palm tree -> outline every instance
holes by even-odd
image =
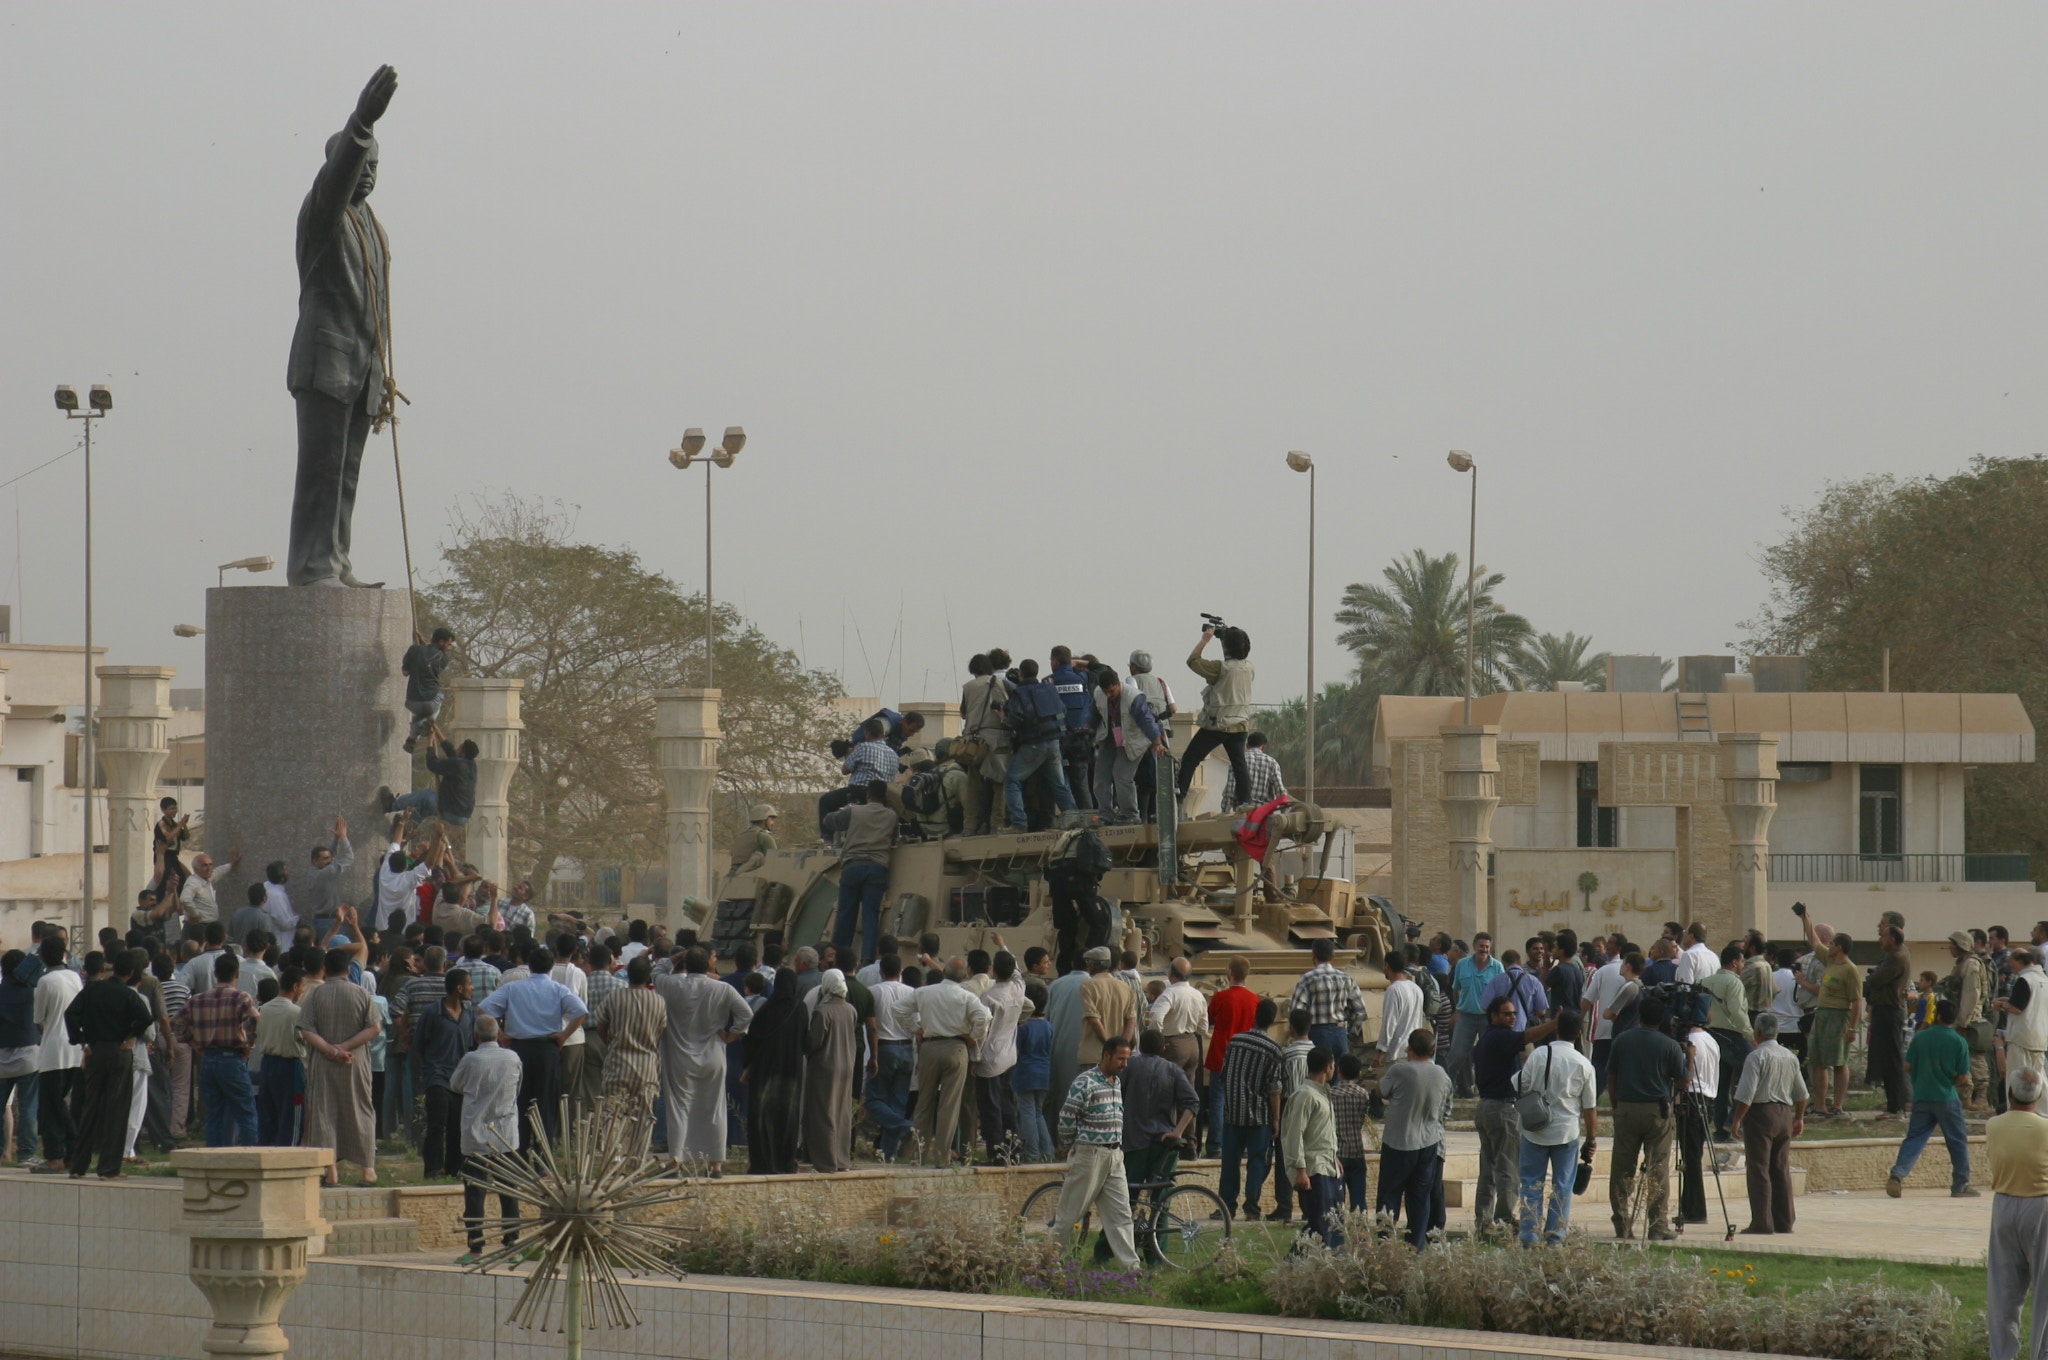
[[[1608,652],[1586,655],[1592,640],[1569,631],[1563,635],[1544,633],[1527,640],[1514,666],[1518,686],[1525,689],[1555,691],[1561,682],[1577,682],[1589,689],[1603,689]]]
[[[1360,684],[1338,681],[1327,684],[1317,699],[1317,773],[1320,786],[1365,784],[1371,772],[1372,731],[1379,694]],[[1305,772],[1306,716],[1304,700],[1296,696],[1261,715],[1258,723],[1268,738],[1268,751],[1278,760],[1290,787],[1302,782]]]
[[[1456,552],[1435,558],[1419,547],[1383,570],[1388,586],[1348,585],[1335,619],[1346,627],[1338,640],[1357,654],[1359,683],[1379,694],[1454,695],[1464,692],[1465,657],[1466,581]],[[1512,685],[1517,661],[1533,630],[1526,619],[1503,609],[1492,596],[1505,577],[1480,568],[1475,592],[1474,665],[1476,689],[1484,693]]]

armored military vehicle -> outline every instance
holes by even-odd
[[[1351,881],[1276,872],[1283,848],[1295,847],[1302,867],[1327,866],[1330,835],[1344,835],[1313,805],[1296,801],[1274,812],[1268,824],[1269,850],[1261,862],[1239,841],[1237,816],[1219,813],[1181,821],[1093,827],[1114,860],[1099,889],[1110,909],[1112,947],[1134,950],[1145,973],[1163,973],[1169,960],[1186,952],[1205,992],[1221,985],[1231,956],[1250,960],[1252,989],[1285,1002],[1319,938],[1338,942],[1337,963],[1357,977],[1373,1014],[1364,1033],[1376,1035],[1377,995],[1385,983],[1379,964],[1389,946],[1402,939],[1403,921],[1383,898],[1356,898]],[[904,841],[894,849],[880,929],[907,942],[928,931],[939,935],[941,958],[1002,944],[1019,957],[1033,944],[1056,950],[1056,937],[1044,869],[1063,833],[1062,829]],[[829,845],[777,850],[754,873],[728,877],[719,887],[712,931],[721,955],[775,931],[790,948],[830,941],[838,894],[839,858]]]

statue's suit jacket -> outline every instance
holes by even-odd
[[[290,350],[286,383],[294,396],[312,390],[347,403],[366,391],[367,410],[381,406],[384,371],[378,343],[378,318],[388,310],[388,264],[380,231],[367,203],[351,203],[361,170],[376,143],[352,121],[338,138],[301,208],[297,224],[296,252],[300,283],[299,318]]]

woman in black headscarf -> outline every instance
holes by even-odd
[[[788,967],[777,969],[773,994],[756,1015],[743,1040],[746,1066],[742,1078],[749,1090],[748,1142],[749,1174],[794,1174],[797,1170],[797,1152],[801,1129],[801,1098],[808,1017],[798,995],[796,972]]]

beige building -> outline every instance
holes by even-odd
[[[1652,938],[1666,920],[1706,922],[1716,943],[1754,925],[1776,941],[1801,937],[1792,902],[1804,900],[1814,917],[1870,941],[1882,911],[1903,912],[1910,940],[1936,946],[1953,929],[2004,924],[2018,937],[2048,912],[2025,855],[1967,845],[1963,792],[1970,768],[2035,759],[2035,732],[2016,695],[1754,692],[1749,675],[1727,675],[1718,693],[1584,691],[1492,694],[1474,701],[1472,741],[1493,743],[1493,792],[1483,909],[1486,926],[1514,946],[1539,929],[1622,930],[1635,939]],[[1392,790],[1390,895],[1403,912],[1438,928],[1471,930],[1482,903],[1461,904],[1451,814],[1482,803],[1468,786],[1446,804],[1445,733],[1464,720],[1461,698],[1387,696],[1380,703],[1373,753]]]

